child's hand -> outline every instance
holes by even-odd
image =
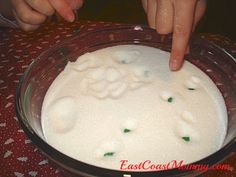
[[[74,21],[75,17],[73,10],[79,9],[83,4],[83,0],[48,0],[56,11],[66,20],[70,22]]]
[[[188,49],[188,44],[191,32],[192,32],[204,13],[206,8],[206,0],[142,0],[143,6],[147,14],[147,16],[150,27],[156,29],[158,33],[163,34],[167,34],[173,32],[173,38],[171,54],[170,59],[170,69],[174,71],[180,69],[183,63],[184,55]]]
[[[13,13],[19,25],[23,30],[28,31],[34,30],[38,28],[49,16],[53,15],[56,10],[65,20],[69,21],[73,21],[75,18],[73,11],[73,10],[78,8],[82,6],[83,2],[83,0],[11,0],[11,2],[13,9]]]

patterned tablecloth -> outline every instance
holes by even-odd
[[[27,137],[19,125],[15,113],[15,98],[16,88],[20,78],[27,67],[40,53],[54,44],[59,42],[63,39],[69,38],[82,31],[87,31],[104,26],[117,25],[113,23],[95,22],[90,22],[88,21],[84,22],[69,23],[48,23],[38,30],[31,32],[24,32],[20,30],[0,28],[0,177],[36,177],[34,176],[43,177],[62,177],[58,169],[52,166],[48,160],[41,153],[31,141]],[[222,163],[228,163],[233,167],[228,171],[211,171],[206,174],[206,176],[219,176],[232,177],[236,176],[236,153]],[[236,44],[234,44],[227,39],[218,36],[206,35],[210,40],[214,40],[217,44],[225,47],[232,55],[236,56]]]

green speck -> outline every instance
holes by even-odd
[[[186,136],[181,138],[183,139],[183,140],[187,142],[191,141],[190,140],[190,137]]]
[[[170,103],[173,102],[173,97],[170,97],[166,100]]]
[[[74,32],[79,33],[80,32],[80,28],[74,30],[76,31]]]
[[[145,69],[144,74],[145,77],[149,77],[150,73],[150,71],[146,70]]]
[[[131,132],[131,130],[126,128],[122,131],[125,133]]]
[[[104,154],[104,157],[108,156],[112,156],[116,153],[114,152],[108,152]]]
[[[123,64],[127,64],[128,62],[125,60],[121,60],[122,65]]]

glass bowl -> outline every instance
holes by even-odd
[[[173,169],[162,171],[150,171],[144,172],[111,170],[102,168],[87,164],[69,157],[56,150],[46,142],[42,132],[41,121],[41,108],[44,97],[50,85],[57,76],[64,68],[68,61],[75,61],[77,57],[87,52],[91,52],[105,47],[122,44],[127,44],[144,45],[159,48],[166,51],[170,51],[171,45],[171,36],[158,35],[155,31],[145,26],[125,25],[112,27],[106,27],[97,30],[81,33],[50,48],[44,52],[34,61],[30,65],[25,72],[21,80],[17,89],[16,104],[16,110],[17,116],[22,127],[25,132],[35,145],[53,162],[60,167],[67,174],[74,176],[100,176],[104,177],[109,176],[131,177],[152,176],[195,176],[200,174],[204,171],[194,170],[183,170]],[[225,101],[228,113],[228,125],[227,134],[222,148],[216,152],[192,164],[206,164],[210,166],[220,162],[228,156],[236,149],[236,59],[215,44],[196,36],[191,39],[190,45],[191,49],[190,54],[186,55],[186,59],[206,73],[214,82],[221,92]]]

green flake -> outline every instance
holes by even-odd
[[[131,130],[126,128],[122,131],[125,133],[127,133],[131,132]]]
[[[186,136],[181,138],[183,139],[183,140],[187,142],[191,141],[190,140],[190,137]]]
[[[166,100],[170,103],[173,102],[173,97],[170,97]]]
[[[108,152],[104,154],[104,157],[108,156],[112,156],[116,153],[114,152]]]
[[[188,88],[188,90],[195,90],[195,88]]]
[[[80,28],[74,30],[76,31],[74,32],[79,33],[80,32]]]
[[[125,60],[121,60],[122,65],[123,64],[127,64],[128,62]]]

